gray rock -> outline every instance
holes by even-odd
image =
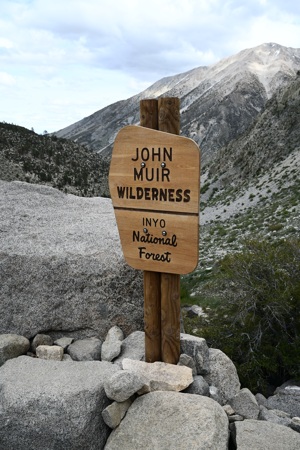
[[[70,355],[69,355],[65,353],[63,355],[62,361],[73,361]]]
[[[120,355],[122,342],[124,340],[124,336],[123,332],[119,327],[115,326],[114,325],[108,332],[104,342],[103,341],[101,352],[101,360],[110,361],[111,361]]]
[[[300,433],[300,417],[293,417],[291,423],[290,422],[289,427],[293,429],[295,431],[299,433]]]
[[[207,397],[171,392],[161,392],[157,391],[145,395],[136,399],[129,409],[125,417],[117,428],[113,430],[105,446],[105,450],[130,450],[137,449],[152,450],[156,449],[163,450],[204,450],[213,449],[224,450],[228,448],[228,420],[226,414],[218,404]]]
[[[187,309],[187,315],[189,318],[198,317],[203,316],[201,317],[205,317],[209,316],[203,311],[203,308],[198,305],[193,305],[188,308]]]
[[[127,358],[135,360],[145,360],[145,333],[142,331],[135,331],[123,340],[121,347],[121,352],[120,356],[116,358],[113,362],[121,367],[122,367],[122,363],[123,359]]]
[[[210,373],[204,377],[208,384],[217,387],[221,398],[221,404],[223,405],[227,403],[229,399],[233,397],[239,392],[240,388],[240,383],[238,375],[235,367],[233,363],[221,350],[209,348],[210,364]]]
[[[36,356],[39,358],[49,360],[56,360],[61,361],[63,358],[63,348],[58,346],[53,346],[41,345],[36,348]]]
[[[69,337],[63,337],[54,341],[54,344],[59,346],[63,348],[63,350],[66,350],[69,345],[73,343],[74,339]]]
[[[223,406],[223,410],[226,412],[227,416],[231,416],[235,414],[235,410],[233,409],[231,405],[227,404]]]
[[[205,380],[201,375],[198,375],[193,377],[193,381],[188,388],[183,391],[184,393],[195,394],[199,395],[208,396],[210,395],[209,386],[207,382]]]
[[[300,381],[292,380],[288,380],[280,386],[276,388],[274,394],[293,395],[295,395],[300,396]]]
[[[118,368],[109,363],[97,361],[79,362],[65,362],[41,360],[24,356],[6,362],[0,369],[0,448],[7,450],[38,450],[45,449],[50,450],[83,449],[88,450],[103,449],[110,430],[104,422],[100,412],[110,403],[104,392],[104,380],[112,376]]]
[[[294,431],[287,427],[269,422],[256,420],[245,420],[243,421],[237,421],[230,425],[231,433],[234,442],[236,446],[237,450],[291,450],[299,450],[300,446],[300,435]]]
[[[236,414],[234,414],[228,417],[229,421],[229,423],[232,423],[238,421],[243,421],[244,419],[244,417],[240,415]]]
[[[31,344],[31,348],[34,353],[36,352],[36,348],[41,345],[45,345],[52,346],[53,344],[53,340],[49,335],[43,334],[37,334],[34,338]]]
[[[134,394],[147,386],[147,380],[142,376],[138,374],[124,370],[119,370],[109,379],[105,381],[104,386],[105,392],[108,398],[117,402],[123,402],[130,398]],[[147,387],[147,391],[149,390]]]
[[[296,417],[300,416],[300,383],[294,381],[290,381],[283,384],[283,385],[276,389],[275,395],[271,396],[267,399],[266,407],[269,409],[277,409],[286,412],[292,416],[292,417]]]
[[[193,358],[185,354],[181,354],[179,358],[178,365],[190,367],[192,370],[193,377],[194,376],[198,375],[197,374],[196,364]]]
[[[103,341],[109,329],[115,325],[120,326],[126,336],[136,330],[143,330],[143,289],[142,272],[129,268],[124,259],[111,200],[106,198],[84,198],[64,193],[51,187],[19,182],[4,182],[0,180],[0,207],[1,211],[0,256],[0,302],[1,306],[0,325],[0,333],[17,333],[30,339],[45,329],[54,340],[60,337],[63,329],[65,336],[80,339],[96,335]]]
[[[261,393],[257,393],[255,396],[255,397],[257,401],[258,405],[266,406],[267,401],[266,397],[262,394]]]
[[[203,375],[208,374],[210,370],[209,361],[209,350],[205,339],[190,335],[181,333],[180,337],[180,341],[181,353],[187,354],[194,359],[196,366],[197,374]]]
[[[28,339],[22,336],[14,334],[4,334],[0,336],[0,366],[2,366],[6,361],[10,359],[15,358],[21,355],[26,354],[30,347],[30,343]]]
[[[102,344],[101,340],[95,337],[91,337],[86,339],[78,340],[68,346],[67,352],[71,357],[74,361],[82,361],[101,360],[101,348]]]
[[[228,400],[228,404],[230,404],[237,414],[241,415],[247,419],[252,419],[256,420],[258,417],[260,409],[255,397],[248,388],[243,388],[232,398]]]
[[[215,386],[211,385],[209,387],[209,395],[211,399],[212,399],[221,405],[225,404],[221,394],[219,389]]]
[[[263,420],[282,425],[286,426],[290,426],[292,420],[289,414],[283,412],[278,410],[269,410],[261,405],[258,418],[259,420]]]
[[[129,399],[123,402],[114,402],[105,408],[102,412],[102,416],[104,421],[109,427],[113,429],[116,428],[124,417],[127,411],[131,405],[133,400],[130,397]]]
[[[131,360],[126,358],[122,363],[123,368],[125,371],[129,371],[140,376],[145,380],[147,380],[146,386],[146,390],[141,390],[142,393],[151,391],[163,390],[172,391],[181,391],[188,387],[193,382],[192,371],[189,367],[175,365],[157,361],[153,363],[149,363],[142,361]]]

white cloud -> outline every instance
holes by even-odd
[[[9,74],[5,72],[0,72],[0,85],[11,86],[13,86],[16,82],[15,78]]]
[[[255,0],[251,1],[231,0],[154,0],[150,2],[146,0],[76,0],[1,0],[0,5],[0,43],[1,91],[0,120],[9,120],[7,114],[14,118],[17,110],[20,124],[42,130],[53,131],[68,125],[115,101],[134,95],[162,77],[186,71],[198,66],[211,64],[240,50],[267,42],[273,42],[294,47],[300,47],[300,3],[288,0]],[[3,88],[15,86],[14,93]]]

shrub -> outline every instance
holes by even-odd
[[[255,241],[247,242],[243,252],[227,256],[220,262],[218,271],[221,275],[219,286],[225,293],[226,302],[211,319],[208,325],[200,331],[207,340],[210,345],[221,349],[233,360],[237,367],[241,382],[254,392],[261,392],[268,393],[267,389],[270,384],[278,385],[290,378],[300,378],[300,271],[300,240],[282,241],[273,244]]]

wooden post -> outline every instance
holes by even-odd
[[[147,362],[152,362],[161,360],[168,363],[177,364],[180,354],[180,275],[154,272],[144,271],[144,317],[145,339],[145,358]],[[153,99],[140,101],[140,125],[145,127],[179,135],[180,133],[180,107],[178,98],[162,98],[158,100]]]
[[[150,362],[161,361],[161,306],[160,283],[160,272],[144,271],[144,319],[145,341],[145,358],[146,362]],[[155,99],[140,100],[140,126],[158,130],[158,101]]]
[[[180,274],[161,273],[161,351],[162,361],[173,364],[177,364],[180,356]],[[180,103],[179,98],[160,98],[158,101],[158,130],[179,135],[180,133]]]

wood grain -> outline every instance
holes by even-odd
[[[161,306],[160,283],[160,272],[144,271],[144,320],[145,342],[145,358],[146,362],[150,362],[161,361]]]
[[[161,273],[161,331],[162,361],[172,364],[177,364],[180,356],[180,275]]]
[[[146,270],[143,271],[144,282],[144,320],[145,342],[145,361],[150,363],[157,361],[161,361],[161,308],[160,285],[160,273]],[[153,129],[158,129],[158,101],[155,99],[146,99],[140,101],[140,126]]]
[[[162,361],[173,364],[177,364],[180,356],[180,274],[161,273],[161,349]],[[180,102],[179,98],[161,98],[158,102],[158,126],[159,130],[173,134],[180,135]]]

